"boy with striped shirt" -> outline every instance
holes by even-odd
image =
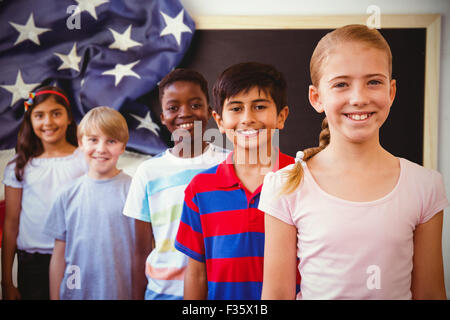
[[[272,66],[258,63],[243,63],[232,66],[224,71],[214,85],[213,93],[215,101],[213,116],[221,132],[226,134],[227,138],[233,142],[234,150],[225,161],[195,176],[185,191],[185,203],[174,247],[189,257],[185,278],[184,299],[235,299],[256,300],[261,298],[263,274],[264,240],[264,213],[258,210],[259,197],[265,173],[282,168],[295,162],[293,158],[279,152],[272,140],[275,130],[282,129],[288,114],[286,84],[283,75]]]
[[[135,219],[136,243],[133,265],[133,298],[151,300],[183,299],[183,281],[187,260],[186,256],[175,250],[174,242],[180,219],[184,197],[184,190],[193,177],[198,173],[224,160],[227,152],[220,147],[204,142],[203,137],[207,122],[211,116],[207,83],[203,76],[197,72],[187,69],[174,69],[159,83],[159,96],[162,109],[161,121],[173,135],[174,147],[144,162],[138,167],[131,184],[124,210],[124,214]],[[201,130],[194,130],[194,122],[201,123]]]

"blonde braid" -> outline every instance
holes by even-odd
[[[288,178],[279,195],[285,194],[289,194],[293,192],[300,184],[303,178],[303,168],[301,162],[297,162],[292,169],[286,172],[285,175]],[[326,116],[322,122],[322,129],[319,136],[319,146],[310,148],[304,150],[304,155],[303,159],[305,162],[321,151],[330,143],[330,133],[328,125],[328,121]]]

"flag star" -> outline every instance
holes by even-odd
[[[79,64],[81,60],[81,56],[78,56],[76,50],[76,42],[75,42],[69,54],[67,55],[59,53],[53,53],[60,58],[63,62],[58,68],[58,70],[67,69],[73,69],[79,72],[80,71],[79,66]]]
[[[23,99],[27,99],[30,92],[41,83],[24,83],[21,73],[20,68],[19,70],[16,79],[16,81],[14,85],[0,85],[3,88],[11,93],[12,93],[12,97],[10,105],[12,107],[18,100]]]
[[[31,13],[25,25],[21,25],[13,22],[8,22],[20,33],[19,36],[14,44],[15,45],[27,40],[31,40],[33,42],[38,45],[40,45],[39,37],[38,36],[43,33],[52,30],[48,28],[44,28],[36,27],[34,20],[34,18],[33,13]]]
[[[159,132],[158,134],[157,130],[159,131],[160,129],[158,125],[154,122],[153,121],[149,112],[148,111],[144,119],[141,117],[130,113],[131,117],[132,116],[140,122],[136,129],[144,128],[147,129],[152,132],[156,135],[159,136]]]
[[[133,76],[139,79],[141,78],[138,74],[131,70],[140,60],[136,61],[126,65],[118,64],[116,64],[115,68],[110,70],[108,70],[102,73],[104,75],[111,75],[115,76],[115,87],[119,84],[123,77],[128,76]]]
[[[76,11],[76,13],[84,11],[86,11],[96,20],[97,20],[96,7],[109,2],[109,0],[75,0],[78,4],[79,11]]]
[[[122,34],[110,28],[108,29],[111,31],[114,38],[114,42],[108,47],[111,49],[118,49],[123,51],[127,51],[130,48],[136,46],[142,46],[142,44],[138,42],[131,39],[131,25],[129,25],[129,26]]]
[[[172,34],[175,38],[177,42],[177,43],[180,47],[181,39],[181,34],[184,32],[188,32],[192,33],[191,29],[186,25],[183,22],[184,13],[184,9],[180,11],[180,13],[174,18],[172,18],[167,15],[161,11],[160,12],[166,24],[166,27],[161,31],[160,36],[163,36]]]

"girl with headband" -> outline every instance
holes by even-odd
[[[25,103],[25,112],[23,121],[19,130],[15,156],[9,163],[5,169],[4,177],[6,208],[2,246],[2,290],[4,299],[49,299],[49,265],[54,243],[52,238],[41,233],[51,205],[58,191],[69,182],[82,175],[88,170],[82,153],[77,149],[76,124],[73,118],[69,101],[65,93],[57,87],[47,86],[30,93],[30,97]],[[18,259],[18,289],[13,285],[12,272],[14,258],[16,251]]]

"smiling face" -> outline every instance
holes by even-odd
[[[326,112],[332,140],[339,139],[355,143],[360,143],[370,141],[379,141],[379,129],[387,118],[396,92],[395,80],[390,79],[390,74],[388,58],[385,52],[362,43],[356,42],[345,42],[336,50],[328,55],[321,67],[321,76],[318,87],[310,86],[309,93],[310,102],[318,112]]]
[[[178,129],[183,129],[188,131],[193,141],[197,139],[202,139],[208,121],[211,116],[211,110],[208,105],[206,97],[198,84],[187,81],[176,81],[165,87],[163,95],[161,99],[162,111],[161,116],[161,121],[166,127],[172,133]],[[202,136],[198,137],[194,136],[194,121],[200,121],[202,126]],[[175,140],[175,144],[179,143]]]
[[[91,178],[98,179],[108,179],[113,177],[120,171],[116,166],[119,157],[125,150],[125,144],[113,138],[109,137],[99,130],[95,129],[92,129],[80,138],[79,144],[84,153],[89,166],[89,170],[88,174]]]
[[[247,91],[243,91],[232,97],[225,99],[223,106],[222,115],[212,112],[221,133],[225,133],[228,139],[233,142],[234,147],[237,152],[247,152],[252,149],[259,148],[270,149],[272,144],[271,140],[274,133],[274,129],[282,129],[288,114],[288,108],[286,105],[278,114],[275,102],[264,90],[254,87]]]
[[[33,108],[30,117],[33,130],[36,135],[41,141],[45,149],[47,145],[56,145],[66,141],[66,132],[71,121],[64,106],[60,105],[52,98],[48,98]]]

